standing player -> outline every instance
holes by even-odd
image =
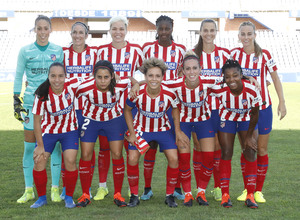
[[[125,37],[127,33],[128,21],[126,17],[117,16],[113,17],[109,20],[109,24],[110,28],[109,31],[113,41],[109,44],[100,46],[98,52],[98,56],[97,61],[102,60],[108,60],[113,64],[115,72],[118,76],[123,77],[128,77],[126,76],[134,77],[134,74],[142,64],[143,60],[143,54],[140,46],[136,44],[133,44],[125,40]],[[106,184],[107,178],[107,174],[109,169],[110,163],[110,152],[107,137],[100,135],[99,138],[100,148],[98,158],[99,180],[99,187],[96,195],[93,200],[102,200],[108,193],[108,189]],[[128,93],[127,89],[120,100],[121,107],[124,108],[124,104],[126,100]],[[128,145],[127,141],[124,142],[126,150],[127,150]]]
[[[51,30],[51,22],[49,18],[40,14],[36,19],[34,30],[36,34],[36,41],[33,43],[22,48],[19,53],[16,72],[16,76],[14,82],[14,113],[16,118],[24,124],[24,135],[25,139],[24,144],[23,168],[25,183],[25,192],[21,198],[16,201],[19,203],[25,203],[29,200],[34,199],[33,184],[33,177],[32,175],[34,163],[33,158],[33,153],[36,141],[34,133],[32,109],[34,98],[34,93],[38,86],[46,80],[49,67],[53,62],[63,62],[63,53],[62,48],[48,41]],[[57,144],[51,156],[51,174],[52,178],[51,199],[55,202],[60,202],[58,185],[59,185],[61,157],[61,152],[59,144]],[[20,96],[22,88],[22,83],[24,72],[25,72],[28,85],[25,90],[24,97],[24,103],[22,107],[23,100]],[[22,116],[26,115],[25,118]]]
[[[222,68],[222,72],[224,76],[223,84],[214,86],[211,93],[216,96],[221,100],[220,116],[219,139],[222,150],[222,155],[220,163],[220,178],[222,193],[222,200],[221,205],[227,208],[232,207],[229,194],[229,185],[231,174],[231,160],[233,153],[235,134],[238,133],[240,137],[242,150],[245,157],[245,170],[246,188],[248,192],[245,203],[247,207],[254,208],[258,207],[254,199],[254,195],[253,194],[255,189],[257,165],[256,161],[257,141],[258,134],[257,131],[257,123],[259,116],[259,106],[261,103],[261,98],[260,93],[256,87],[245,80],[242,80],[243,76],[241,67],[237,61],[231,59],[226,61],[225,65]]]
[[[86,24],[81,22],[77,22],[72,25],[71,31],[72,45],[69,47],[63,47],[64,55],[64,64],[67,74],[67,78],[71,79],[76,78],[80,79],[80,81],[85,78],[93,76],[93,72],[94,66],[96,62],[97,56],[97,47],[91,47],[86,44],[86,40],[88,37],[88,28]],[[74,105],[78,122],[79,133],[80,133],[80,129],[83,123],[82,110],[83,109],[84,97],[80,97],[79,99],[75,98]],[[95,153],[93,153],[92,162],[91,167],[92,165],[92,174],[93,174],[95,163]],[[64,163],[62,163],[62,178],[64,184]],[[61,199],[64,199],[65,191],[65,186],[61,195]]]
[[[66,193],[65,200],[65,208],[72,208],[76,207],[72,197],[74,192],[78,176],[78,171],[76,165],[76,159],[78,148],[78,127],[76,115],[73,107],[73,103],[75,98],[75,93],[79,83],[77,79],[70,80],[66,80],[66,73],[63,64],[56,62],[50,66],[47,80],[39,86],[35,93],[36,95],[34,102],[32,113],[34,114],[34,133],[37,141],[37,145],[34,151],[33,157],[35,162],[33,172],[33,176],[39,198],[30,208],[38,208],[47,204],[46,192],[47,178],[46,166],[47,161],[55,146],[56,142],[60,142],[62,147],[66,169],[65,174]]]
[[[116,83],[113,66],[109,61],[103,60],[97,62],[94,68],[94,77],[86,80],[79,86],[75,97],[85,96],[86,100],[84,104],[83,114],[84,120],[81,130],[80,139],[81,137],[81,158],[79,164],[79,172],[83,194],[80,198],[77,206],[84,207],[90,204],[89,188],[91,184],[91,161],[95,143],[100,131],[107,137],[112,155],[114,187],[115,189],[114,196],[114,203],[118,206],[122,207],[127,205],[124,199],[121,195],[121,191],[123,183],[125,168],[122,152],[124,136],[124,133],[126,129],[126,123],[123,115],[123,111],[119,101],[123,93],[131,84],[135,84],[137,82],[131,77],[126,78]]]
[[[165,203],[170,207],[177,207],[177,204],[175,203],[173,194],[178,176],[178,161],[177,148],[176,144],[186,147],[189,143],[188,139],[180,129],[179,120],[179,112],[177,108],[177,99],[175,93],[174,93],[166,87],[161,85],[166,69],[167,68],[163,60],[155,58],[151,58],[143,62],[143,72],[145,75],[146,83],[141,88],[137,98],[128,97],[125,108],[124,113],[129,133],[128,140],[130,144],[129,147],[129,158],[127,170],[128,179],[131,193],[130,201],[128,205],[129,207],[133,207],[139,204],[138,192],[139,172],[139,163],[140,153],[135,146],[138,141],[136,135],[137,134],[147,142],[156,141],[160,146],[160,151],[163,151],[168,161],[166,191],[166,198]],[[172,112],[174,119],[176,138],[176,143],[174,133],[171,130],[171,126],[166,112],[171,106],[173,107]],[[137,105],[138,111],[133,122],[131,110],[135,106]]]
[[[199,40],[197,44],[193,50],[200,59],[201,71],[201,75],[213,78],[221,77],[221,69],[224,64],[226,60],[230,58],[230,53],[228,49],[222,48],[215,45],[214,42],[217,32],[217,27],[215,21],[211,19],[206,19],[201,22]],[[220,145],[218,141],[217,133],[219,125],[219,102],[217,98],[213,96],[208,96],[208,102],[210,106],[211,112],[211,117],[213,122],[215,134],[214,166],[213,170],[214,178],[214,187],[213,194],[216,201],[221,201],[222,194],[221,193],[219,171],[219,165],[221,154],[221,149]],[[201,153],[201,146],[200,146],[195,133],[193,132],[194,147],[193,158],[194,173],[195,173],[198,188],[198,182],[200,169],[203,156]]]
[[[267,86],[267,74],[270,73],[279,101],[277,112],[280,117],[280,120],[285,117],[287,111],[286,110],[284,95],[281,83],[277,73],[277,68],[276,64],[268,50],[262,49],[260,47],[255,40],[256,36],[254,23],[249,22],[244,22],[240,25],[238,37],[244,47],[240,48],[236,48],[231,51],[231,56],[240,63],[243,70],[243,75],[254,77],[259,83],[261,87],[261,95],[263,104],[260,106],[260,110],[258,124],[258,129],[259,135],[258,140],[257,163],[257,182],[254,196],[257,203],[262,203],[266,202],[262,193],[262,189],[265,179],[268,167],[268,157],[267,150],[270,133],[272,129],[272,122],[273,118],[271,100]],[[243,152],[241,155],[241,167],[244,179],[244,186],[246,186],[245,175],[245,160]],[[239,201],[245,201],[247,193],[245,189],[241,196],[237,197]]]
[[[202,148],[202,155],[203,159],[200,165],[200,170],[195,177],[198,184],[197,187],[198,192],[196,198],[199,205],[207,206],[209,205],[206,199],[205,192],[213,170],[214,154],[214,140],[215,134],[213,126],[213,122],[211,118],[210,119],[211,113],[207,100],[208,94],[208,89],[214,85],[216,81],[216,79],[209,78],[200,76],[201,70],[199,58],[192,51],[188,51],[185,55],[183,62],[183,77],[173,81],[165,81],[164,83],[175,92],[180,102],[180,126],[182,130],[190,139],[192,130],[196,133],[196,138],[199,142]],[[191,180],[190,161],[190,147],[184,148],[179,146],[179,167],[180,179],[185,193],[184,206],[192,206]]]
[[[143,46],[143,53],[146,59],[153,57],[163,59],[168,67],[164,76],[164,80],[173,80],[177,78],[180,74],[181,65],[183,58],[183,56],[186,50],[185,46],[174,42],[172,35],[174,23],[173,19],[167,16],[161,15],[156,21],[156,28],[157,34],[156,41],[152,42],[145,43]],[[151,143],[151,147],[146,154],[144,158],[144,167],[145,189],[143,194],[141,197],[142,200],[149,200],[153,195],[151,188],[152,175],[155,162],[155,157],[157,149],[157,144]],[[181,194],[180,182],[178,181],[174,194],[177,198],[183,200],[185,196]],[[170,108],[168,112],[169,119],[172,127],[174,127]]]

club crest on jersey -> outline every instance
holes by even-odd
[[[165,104],[164,101],[160,101],[159,104],[160,109],[161,108],[164,107]]]
[[[85,55],[85,59],[86,61],[90,61],[91,60],[91,56],[89,55]]]
[[[52,61],[56,61],[56,55],[55,54],[51,54],[51,57]]]
[[[220,57],[219,56],[215,56],[214,59],[216,63],[219,63],[220,61]]]
[[[171,56],[174,57],[176,56],[176,51],[175,50],[171,50],[170,53]]]
[[[253,57],[253,61],[254,63],[258,63],[259,59],[257,57]]]
[[[125,52],[125,59],[129,59],[130,57],[130,53],[129,52]]]
[[[67,93],[65,96],[65,97],[67,100],[71,99],[71,97],[70,93]]]
[[[242,105],[246,106],[248,103],[247,99],[243,99],[242,101]]]
[[[199,95],[200,97],[204,95],[204,91],[199,91]]]
[[[223,122],[220,122],[220,127],[223,128],[225,127],[225,122],[221,121]]]

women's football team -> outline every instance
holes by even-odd
[[[113,166],[114,193],[113,200],[118,207],[134,207],[140,204],[140,200],[149,200],[153,195],[151,185],[157,147],[167,158],[165,203],[170,207],[178,207],[174,199],[183,200],[183,206],[192,206],[194,198],[192,194],[190,161],[191,157],[190,140],[194,141],[193,158],[193,165],[197,191],[195,198],[199,205],[207,206],[206,189],[212,175],[215,182],[213,191],[214,199],[226,208],[232,207],[229,191],[232,158],[235,135],[238,134],[241,147],[241,167],[244,184],[244,192],[236,199],[250,208],[258,208],[257,203],[266,203],[262,190],[268,167],[268,157],[267,148],[272,125],[272,105],[268,90],[267,75],[271,76],[279,101],[277,112],[281,120],[287,114],[282,86],[277,73],[277,66],[268,50],[261,48],[256,41],[255,25],[250,22],[244,22],[240,25],[238,37],[243,46],[230,50],[214,45],[218,27],[213,19],[206,19],[201,23],[199,41],[193,50],[187,51],[184,46],[173,41],[173,19],[167,16],[160,16],[156,22],[156,41],[146,43],[141,47],[125,40],[128,24],[127,18],[118,16],[110,19],[109,23],[112,40],[110,44],[95,47],[87,46],[88,26],[82,22],[75,22],[71,28],[72,43],[70,47],[62,48],[48,41],[51,30],[51,20],[41,14],[35,21],[36,42],[20,49],[14,86],[14,116],[24,125],[24,148],[23,165],[25,184],[25,192],[17,202],[24,203],[34,199],[33,181],[39,198],[30,208],[38,208],[47,204],[46,190],[47,180],[46,163],[51,155],[52,182],[51,201],[58,202],[64,200],[66,208],[85,207],[91,203],[91,199],[102,200],[110,193],[106,183],[111,157]],[[96,195],[92,198],[91,187],[95,164],[94,146],[98,136],[100,145],[98,158],[99,184]],[[144,191],[139,197],[139,158],[144,154],[144,174],[145,184]],[[127,204],[121,193],[126,169],[128,178],[130,199]],[[79,174],[83,194],[76,205],[72,198]],[[26,76],[26,87],[23,100],[20,96],[24,72]],[[143,72],[145,80],[139,82],[133,78],[137,71]],[[63,190],[60,196],[58,191],[60,170],[63,182]],[[81,156],[77,169],[76,161],[79,145],[81,149]],[[123,160],[122,147],[126,147],[127,159]]]

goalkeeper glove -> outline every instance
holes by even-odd
[[[16,95],[13,96],[14,100],[14,117],[21,122],[24,122],[24,120],[21,113],[23,112],[24,114],[28,115],[28,112],[23,108],[22,103],[23,105],[23,101],[22,97],[20,97]]]

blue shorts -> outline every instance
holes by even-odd
[[[24,119],[23,126],[24,126],[24,130],[34,130],[34,115],[32,113],[32,107],[34,106],[24,105],[24,109],[28,112],[28,115],[27,115],[23,113],[21,113],[21,114]]]
[[[271,132],[272,128],[273,115],[272,111],[272,107],[271,104],[268,108],[259,111],[258,128],[259,135],[263,135],[268,134]]]
[[[213,128],[213,124],[211,119],[208,119],[208,120],[196,122],[180,122],[180,127],[183,132],[187,135],[190,140],[191,136],[191,132],[195,132],[197,136],[198,140],[201,139],[206,138],[215,137],[215,132]]]
[[[82,110],[75,110],[77,118],[78,124],[78,131],[79,135],[81,132],[81,128],[83,124],[84,120],[84,118],[82,114]]]
[[[172,113],[172,109],[174,108],[170,107],[167,111],[166,113],[168,117],[171,127],[172,132],[175,132],[174,119],[173,121]]]
[[[175,137],[174,133],[170,130],[166,131],[156,132],[140,132],[140,136],[149,143],[149,142],[154,141],[155,141],[159,144],[160,152],[163,152],[164,150],[173,149],[177,149],[177,147],[175,141]],[[128,149],[131,150],[137,150],[137,148],[129,143]]]
[[[246,131],[248,130],[250,121],[220,121],[219,131],[222,132],[226,133],[230,133],[235,134],[240,131]],[[255,131],[258,127],[258,126],[257,124],[255,127]]]
[[[79,147],[78,140],[78,132],[76,129],[75,131],[65,132],[67,133],[53,134],[44,134],[43,136],[43,140],[45,152],[47,152],[52,153],[56,144],[56,142],[60,141],[62,148],[63,153],[65,150],[72,149],[78,150],[78,145]]]
[[[212,110],[211,113],[211,117],[213,125],[213,130],[214,128],[215,133],[217,133],[219,128],[220,122],[219,110],[217,108],[216,110]]]
[[[96,121],[88,118],[84,118],[84,122],[81,129],[80,138],[82,142],[96,142],[98,135],[106,136],[109,142],[110,141],[114,141],[123,140],[124,138],[124,134],[127,129],[127,127],[124,116],[122,114],[120,117],[107,121]]]

